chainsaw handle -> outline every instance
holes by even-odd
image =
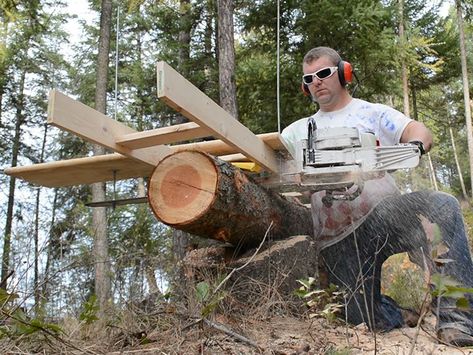
[[[419,150],[420,156],[424,155],[426,153],[423,142],[419,140],[412,140],[414,141],[409,141],[409,143],[417,146]]]

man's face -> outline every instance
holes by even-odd
[[[344,89],[339,82],[338,72],[334,72],[331,76],[321,80],[316,77],[313,77],[313,82],[308,85],[309,90],[314,99],[320,104],[321,108],[334,105],[339,98]],[[303,71],[304,75],[313,73],[324,68],[337,66],[327,57],[323,56],[309,64],[307,63],[303,63]]]

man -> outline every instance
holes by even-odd
[[[423,191],[401,195],[387,173],[383,178],[365,182],[361,195],[352,201],[335,201],[328,205],[322,201],[326,191],[314,193],[311,198],[314,231],[320,250],[321,273],[325,273],[327,284],[333,283],[346,291],[346,318],[350,323],[357,324],[364,322],[372,329],[388,330],[404,325],[400,308],[391,298],[381,295],[380,282],[382,264],[389,256],[408,251],[410,258],[431,273],[440,273],[451,276],[464,286],[473,287],[473,267],[460,208],[456,199],[446,193]],[[355,127],[362,132],[373,132],[383,146],[410,142],[416,144],[422,154],[429,151],[432,145],[432,134],[422,123],[414,121],[390,107],[352,98],[345,86],[351,78],[351,65],[343,61],[336,51],[327,47],[317,47],[306,53],[303,62],[303,89],[321,107],[313,116],[318,128],[335,127]],[[473,346],[473,316],[469,313],[456,310],[451,299],[441,298],[440,305],[438,335],[441,340],[457,346]],[[281,134],[291,149],[295,149],[296,143],[307,136],[307,117],[288,126]],[[433,244],[435,224],[439,227],[443,249]],[[432,257],[436,247],[440,258],[453,260],[441,265],[433,262]]]

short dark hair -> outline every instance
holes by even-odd
[[[341,57],[338,53],[338,52],[333,49],[329,47],[320,46],[312,49],[308,51],[304,57],[303,62],[304,63],[309,64],[318,59],[324,56],[328,57],[333,63],[335,65],[336,65],[341,61]]]

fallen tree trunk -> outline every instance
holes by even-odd
[[[231,243],[236,246],[247,248],[256,246],[261,242],[271,223],[274,225],[270,232],[270,238],[274,240],[282,239],[295,235],[313,235],[312,222],[309,208],[288,200],[276,193],[254,183],[239,169],[226,162],[205,153],[197,151],[181,151],[168,156],[159,163],[150,178],[148,194],[149,202],[156,217],[165,224],[192,234]]]

